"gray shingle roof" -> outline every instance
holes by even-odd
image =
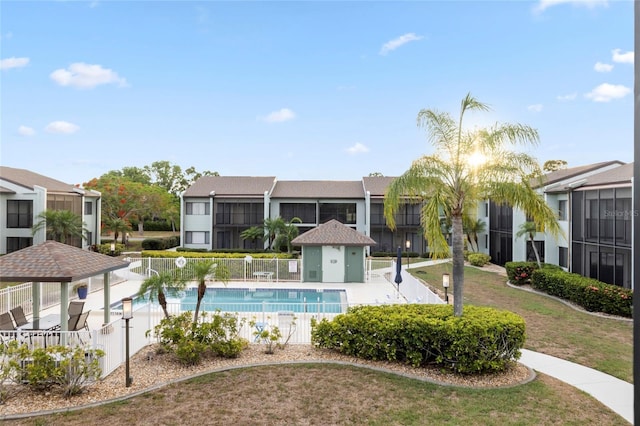
[[[363,186],[361,181],[334,181],[321,180],[317,181],[277,181],[276,185],[271,195],[272,198],[358,198],[360,199],[364,197],[364,193]]]
[[[266,190],[270,192],[275,182],[276,178],[272,176],[261,177],[241,176],[204,176],[199,179],[184,192],[184,197],[208,197],[212,191],[215,191],[215,196],[230,197],[238,196],[247,197],[263,197]]]
[[[634,173],[634,163],[630,163],[590,176],[586,178],[586,183],[580,187],[582,188],[592,186],[626,184],[630,184]]]
[[[46,242],[19,250],[0,257],[0,282],[70,282],[98,275],[107,272],[127,267],[129,263],[116,258],[53,241]]]
[[[626,163],[616,160],[614,161],[609,161],[590,164],[582,166],[573,167],[559,170],[545,174],[543,178],[544,185],[549,185],[581,174],[590,172],[598,169],[604,167],[616,164],[622,165]]]
[[[369,191],[372,197],[384,197],[387,188],[396,177],[378,177],[370,176],[363,178],[363,182],[365,191]]]
[[[86,193],[88,195],[99,196],[98,192],[80,188],[46,176],[38,174],[28,170],[3,166],[0,166],[0,177],[5,180],[30,189],[34,189],[34,186],[40,186],[46,188],[48,192],[67,193],[78,193],[78,191]]]
[[[376,245],[375,241],[369,237],[364,235],[334,219],[304,233],[292,240],[292,244],[303,246],[331,245],[342,246],[367,246]]]

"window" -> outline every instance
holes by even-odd
[[[203,231],[185,231],[185,244],[209,244],[210,241],[209,232]]]
[[[33,239],[29,237],[7,237],[6,241],[7,245],[7,254],[33,245]]]
[[[568,220],[567,219],[567,200],[559,200],[558,203],[558,219],[564,221]]]
[[[186,202],[186,215],[210,215],[210,204],[207,202]]]
[[[93,243],[93,233],[90,231],[86,231],[85,234],[85,239],[87,242],[87,244],[92,245]]]
[[[316,207],[315,203],[280,203],[280,215],[285,221],[289,221],[295,217],[301,218],[302,223],[316,223]]]
[[[356,203],[321,203],[319,207],[320,223],[324,223],[332,219],[335,219],[345,224],[356,224]]]
[[[31,228],[33,225],[33,200],[7,200],[7,228]]]
[[[84,214],[87,215],[92,215],[93,207],[93,203],[90,201],[85,201],[84,206]]]
[[[568,248],[564,247],[559,247],[558,250],[558,262],[559,266],[566,268],[568,265]]]

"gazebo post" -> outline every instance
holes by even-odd
[[[104,299],[103,304],[104,306],[103,313],[104,311],[103,324],[109,324],[110,320],[110,274],[109,272],[105,272],[103,282],[104,282],[103,289],[103,293]]]
[[[41,288],[42,282],[32,282],[32,316],[34,320],[39,319],[40,317],[41,295]]]
[[[61,291],[60,298],[60,320],[61,340],[60,345],[65,346],[67,342],[67,335],[65,332],[69,331],[68,328],[68,316],[69,294],[69,282],[62,282],[60,287]]]

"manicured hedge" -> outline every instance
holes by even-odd
[[[181,251],[145,250],[141,252],[141,257],[162,258],[176,258],[180,257],[191,258],[245,258],[247,254],[236,252],[231,253],[223,252]],[[296,259],[296,254],[280,253],[256,253],[251,255],[253,259],[271,259],[275,258],[280,259]]]
[[[507,262],[505,265],[506,272],[510,283],[516,285],[531,284],[531,278],[534,271],[538,269],[538,266],[536,262],[525,262],[521,261],[519,262]],[[543,262],[542,267],[546,269],[555,270],[562,270],[559,266],[551,264],[544,264]]]
[[[572,302],[582,307],[588,311],[598,312],[627,317],[632,317],[633,291],[614,285],[604,283],[594,279],[581,276],[581,275],[560,270],[541,269],[533,272],[531,283],[533,288],[546,293]]]
[[[481,253],[469,253],[468,256],[468,260],[470,264],[474,266],[481,267],[487,264],[491,260],[491,256],[487,254]]]
[[[158,238],[149,238],[142,241],[141,245],[142,249],[147,250],[163,250],[179,246],[180,244],[180,236],[171,236],[170,237]]]
[[[403,305],[363,306],[349,308],[347,313],[338,315],[331,321],[326,319],[312,323],[312,342],[315,346],[338,351],[345,354],[366,359],[395,361],[416,366],[436,365],[456,373],[473,374],[503,371],[520,357],[525,340],[525,320],[515,313],[485,307],[465,306],[462,317],[454,317],[452,305],[428,305],[408,304]]]

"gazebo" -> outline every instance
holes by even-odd
[[[89,251],[54,241],[46,242],[19,250],[0,257],[0,282],[32,282],[33,319],[40,318],[40,290],[43,283],[59,283],[61,292],[60,309],[61,331],[68,331],[68,322],[64,319],[68,318],[69,290],[69,283],[104,273],[104,308],[109,306],[110,298],[109,272],[127,267],[130,263],[117,258]],[[104,323],[110,323],[110,309],[104,309]]]

